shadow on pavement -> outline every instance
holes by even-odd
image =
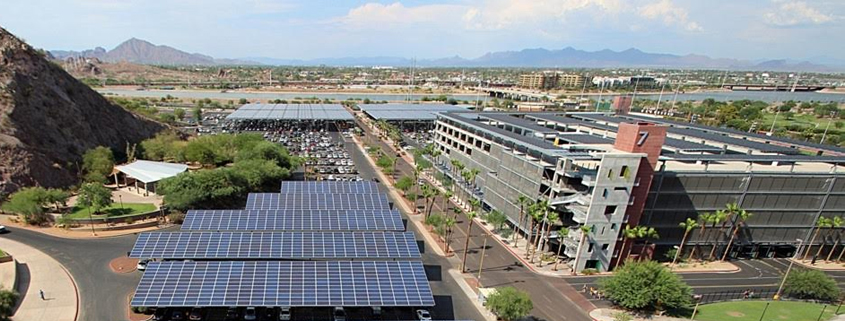
[[[434,295],[435,306],[431,312],[434,320],[455,320],[454,312],[454,308],[452,300],[452,296],[446,295]]]
[[[27,292],[30,286],[31,276],[30,271],[27,264],[23,263],[18,263],[15,261],[17,265],[16,267],[17,279],[17,287],[16,291],[20,294],[20,296],[11,314],[14,315],[18,309],[25,298]]]
[[[421,254],[425,254],[425,241],[421,240],[417,240],[416,242],[418,247]]]
[[[438,265],[424,265],[424,267],[426,274],[428,280],[434,282],[438,282],[443,280],[442,271],[442,267]]]

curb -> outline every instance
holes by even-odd
[[[805,268],[814,269],[812,270],[827,271],[838,272],[845,271],[845,267],[833,268],[823,268],[811,265],[808,265],[801,261],[797,261],[790,259],[787,261],[791,261]]]
[[[78,289],[77,284],[71,273],[60,263],[59,264],[62,269],[70,279],[72,284],[73,285],[76,298],[76,312],[74,316],[74,321],[78,320],[79,316],[80,306],[80,298]]]

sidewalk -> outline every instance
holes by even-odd
[[[23,229],[61,238],[74,239],[93,239],[120,236],[142,232],[153,231],[172,226],[167,224],[150,227],[136,228],[121,230],[96,231],[96,236],[93,235],[89,228],[84,228],[76,230],[72,229],[66,229],[54,227],[42,227],[26,225],[18,222],[11,221],[9,215],[3,215],[0,219],[0,224],[11,227]],[[100,224],[95,224],[95,227],[101,227],[106,225]],[[144,221],[139,221],[139,224],[150,221],[149,219]],[[153,221],[156,219],[150,219]]]
[[[19,263],[19,281],[18,290],[20,294],[20,303],[12,319],[24,321],[76,321],[79,305],[79,299],[75,283],[70,275],[60,263],[42,252],[25,244],[3,238],[0,238],[0,248],[12,255]],[[39,290],[44,290],[45,300],[41,300]]]

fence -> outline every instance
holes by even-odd
[[[760,299],[767,300],[771,300],[778,291],[774,289],[759,289],[747,288],[749,289],[739,290],[724,291],[701,294],[701,298],[699,302],[702,304],[727,301]]]

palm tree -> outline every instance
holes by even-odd
[[[716,225],[721,224],[719,228],[718,233],[714,233],[713,244],[709,256],[708,260],[713,260],[717,248],[719,243],[719,239],[724,233],[728,219],[728,216],[726,212],[722,210],[718,210],[713,214],[715,215],[712,221],[714,229]]]
[[[538,228],[538,234],[536,238],[536,243],[533,247],[533,251],[529,262],[532,263],[538,250],[541,250],[542,240],[543,240],[545,224],[547,224],[549,212],[549,206],[547,200],[541,200],[543,201],[538,201],[534,204],[537,208],[537,213],[538,217],[536,219],[539,225]]]
[[[579,228],[581,232],[581,236],[579,242],[578,248],[573,266],[572,267],[572,275],[576,274],[576,270],[579,262],[581,252],[584,246],[584,244],[588,235],[592,230],[592,227],[588,225],[584,225]]]
[[[431,187],[433,188],[430,188],[431,198],[430,202],[427,206],[427,212],[426,217],[430,215],[437,196],[441,194],[439,190],[435,188]]]
[[[468,171],[467,179],[468,177],[468,184],[470,184],[474,187],[476,187],[476,183],[475,180],[477,176],[480,172],[480,170],[476,168],[473,168]]]
[[[528,259],[531,255],[534,243],[533,244],[533,239],[535,235],[534,231],[535,229],[535,222],[542,218],[540,216],[540,211],[538,207],[536,202],[534,202],[528,206],[526,214],[527,218],[529,221],[529,231],[527,237],[527,245],[525,259]]]
[[[834,228],[833,233],[835,233],[834,242],[833,246],[829,252],[825,260],[827,262],[829,262],[838,245],[841,240],[840,239],[841,234],[839,228],[845,223],[840,216],[834,216],[831,221],[831,227]]]
[[[517,222],[517,226],[514,232],[513,240],[514,248],[518,248],[518,239],[519,231],[522,227],[522,223],[524,218],[524,207],[530,200],[529,198],[523,195],[521,195],[517,198],[516,203],[520,206],[519,218]]]
[[[738,234],[739,230],[744,226],[746,221],[752,214],[748,212],[743,209],[734,208],[732,209],[729,203],[729,211],[736,210],[735,214],[736,218],[736,223],[731,234],[731,237],[720,261],[724,261],[729,253],[734,240]]]
[[[705,240],[705,235],[707,224],[712,222],[713,218],[716,214],[706,212],[699,215],[698,219],[698,223],[700,227],[699,234],[698,232],[699,238],[699,244],[696,244],[691,251],[688,260],[693,260],[696,249],[701,248],[701,242]]]
[[[455,194],[451,191],[446,190],[443,194],[444,197],[443,202],[443,211],[444,213],[448,211],[449,211],[450,199]]]
[[[682,240],[676,253],[670,266],[674,266],[683,250],[684,245],[689,234],[689,233],[699,225],[697,221],[691,218],[687,218],[685,222],[682,222],[678,225],[685,230]]]
[[[815,241],[822,227],[824,227],[828,225],[828,219],[827,218],[822,216],[823,217],[819,217],[818,221],[816,223],[815,231],[813,237],[812,236],[810,243],[806,246],[811,247],[812,247],[812,245]],[[807,260],[810,250],[806,251],[804,256],[802,260]]]
[[[834,220],[839,219],[839,220],[838,224],[841,225],[841,218],[837,217],[827,219],[825,223],[826,223],[825,227],[828,228],[832,229],[834,226]],[[815,256],[819,257],[825,245],[826,241],[826,237],[823,236],[821,243],[819,247]]]
[[[429,200],[435,196],[435,189],[428,185],[424,185],[421,187],[422,191],[422,195],[424,199],[424,210],[426,211],[425,218],[427,218],[430,212]]]
[[[446,217],[443,222],[443,226],[445,227],[446,231],[446,235],[444,243],[445,243],[446,249],[446,254],[449,254],[451,251],[450,247],[452,234],[452,229],[456,224],[456,219],[451,217]]]
[[[466,262],[468,251],[469,241],[471,237],[471,232],[474,218],[477,216],[477,212],[472,211],[467,213],[468,225],[467,224],[466,238],[461,269],[461,273],[466,273]]]
[[[648,248],[649,243],[649,239],[659,239],[659,235],[657,231],[652,227],[648,227],[640,226],[640,232],[637,237],[644,240],[644,245],[640,253],[640,257],[644,256],[645,249]]]
[[[614,269],[618,267],[621,262],[623,257],[628,258],[626,257],[630,254],[625,252],[626,246],[629,240],[633,242],[632,240],[636,239],[638,234],[638,227],[631,227],[630,225],[626,225],[622,232],[623,238],[623,242],[622,240],[623,245],[619,252],[619,257],[616,262]],[[630,253],[630,248],[628,250]]]
[[[546,241],[542,243],[541,252],[545,250],[545,247],[548,242],[548,240],[550,236],[552,223],[557,221],[559,219],[559,215],[555,212],[549,212],[547,216],[547,218],[546,222],[547,226],[545,236],[543,239]],[[539,262],[539,266],[542,266],[542,257],[541,257]]]
[[[561,253],[561,249],[564,247],[563,242],[563,238],[568,237],[569,231],[570,231],[567,227],[563,227],[558,230],[558,232],[559,248],[558,249],[555,262],[553,269],[554,271],[558,271],[558,265],[561,260],[560,257]]]

